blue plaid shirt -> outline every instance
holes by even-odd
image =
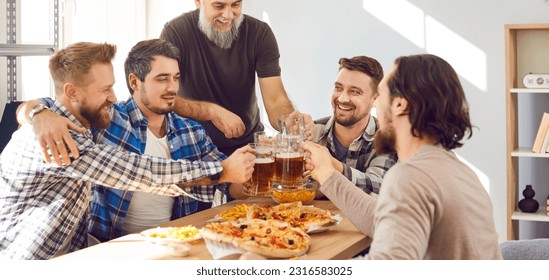
[[[124,150],[139,154],[143,154],[145,150],[148,121],[139,109],[132,97],[126,101],[117,103],[113,106],[114,110],[109,128],[101,131],[93,131],[96,143],[106,144],[118,147]],[[192,120],[183,118],[173,113],[166,113],[168,146],[171,152],[172,159],[186,159],[192,161],[198,160],[220,162],[227,158],[218,150],[199,123]],[[123,224],[133,195],[133,191],[114,189],[96,185],[93,190],[93,197],[89,232],[101,241],[105,241],[122,236]],[[198,205],[197,199],[207,202],[212,202],[216,186],[224,193],[227,188],[227,184],[220,184],[215,186],[197,186],[185,190],[194,197],[183,195],[175,198],[171,220],[176,219],[196,212]]]
[[[19,259],[49,259],[60,253],[66,245],[69,253],[87,246],[87,231],[92,185],[97,184],[132,191],[143,191],[155,194],[177,196],[184,194],[183,190],[173,184],[195,181],[204,177],[218,174],[223,170],[219,161],[175,161],[130,153],[107,145],[96,145],[92,140],[91,130],[81,134],[71,132],[81,156],[69,165],[59,167],[54,164],[48,164],[43,159],[41,148],[36,138],[31,125],[24,125],[13,134],[12,138],[0,156],[0,258]],[[56,101],[51,107],[54,112],[66,117],[76,124],[81,125],[71,113]]]

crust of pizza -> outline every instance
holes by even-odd
[[[211,223],[203,227],[201,231],[203,238],[218,242],[222,242],[231,244],[236,247],[272,258],[288,258],[301,256],[308,251],[310,244],[310,236],[298,228],[292,227],[287,223],[275,220],[263,220],[253,219],[253,220],[238,222],[229,222]]]

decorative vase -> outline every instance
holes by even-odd
[[[526,185],[526,187],[523,193],[524,198],[518,202],[518,207],[522,212],[531,213],[535,213],[539,208],[539,203],[534,199],[533,198],[535,194],[535,192],[532,187],[532,185]]]

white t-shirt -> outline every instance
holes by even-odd
[[[123,226],[123,230],[124,234],[135,233],[151,228],[163,223],[169,222],[171,218],[174,200],[173,197],[158,195],[142,192],[134,192],[132,199],[129,206]],[[147,128],[146,145],[144,154],[164,158],[171,158],[170,150],[169,150],[166,136],[158,138]]]

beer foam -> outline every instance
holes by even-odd
[[[277,153],[276,156],[278,158],[296,158],[303,157],[303,154],[296,152],[286,152],[282,153]]]
[[[256,152],[260,154],[267,154],[273,152],[273,148],[265,147],[259,147],[261,148],[256,148]]]
[[[265,164],[274,162],[274,159],[272,158],[265,157],[267,158],[256,158],[255,161],[256,164]]]

